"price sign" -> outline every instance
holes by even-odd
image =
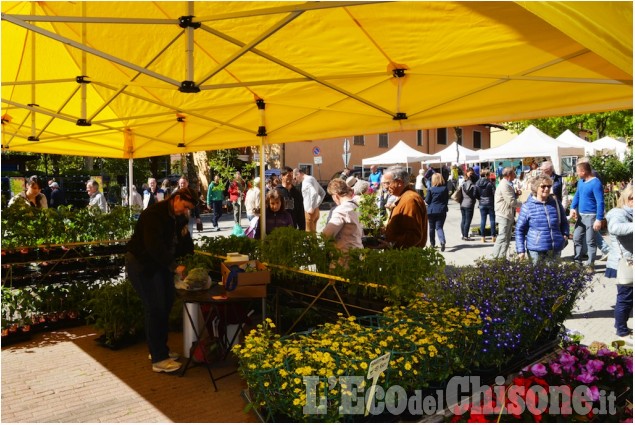
[[[376,389],[376,384],[381,373],[386,370],[389,364],[390,356],[390,351],[384,355],[377,358],[371,362],[369,366],[367,375],[367,379],[372,379],[372,384],[369,390],[367,401],[366,408],[365,416],[367,416],[370,410],[371,405],[374,398],[375,393]]]

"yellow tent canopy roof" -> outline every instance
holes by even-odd
[[[632,108],[632,2],[154,2],[2,2],[2,144],[3,150],[123,158],[132,158],[245,146],[407,130],[488,123],[549,116]]]

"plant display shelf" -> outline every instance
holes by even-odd
[[[81,277],[108,276],[119,274],[123,263],[123,257],[128,239],[82,242],[21,247],[14,248],[10,251],[3,251],[2,260],[2,284],[12,286],[35,285],[69,276],[81,275]]]
[[[318,284],[316,293],[310,293],[297,289],[293,289],[280,283],[272,282],[271,284],[276,290],[276,294],[274,298],[276,322],[280,323],[279,318],[279,309],[280,293],[285,293],[297,299],[306,306],[300,315],[284,334],[290,334],[310,310],[316,306],[318,302],[323,302],[341,307],[347,318],[351,316],[350,310],[355,309],[369,313],[379,313],[380,310],[370,307],[362,306],[346,301],[338,289],[338,284],[349,284],[348,280],[339,276],[306,270],[302,270],[274,264],[270,263],[262,263],[266,267],[294,273],[300,276],[316,277],[327,281],[323,284]],[[195,254],[221,259],[225,259],[228,257],[201,251],[195,249]],[[382,286],[368,283],[368,285]]]

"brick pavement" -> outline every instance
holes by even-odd
[[[141,342],[124,349],[113,351],[98,346],[94,340],[97,335],[89,325],[62,331],[40,334],[29,342],[2,349],[2,385],[1,420],[6,423],[45,422],[104,422],[113,423],[170,422],[252,422],[258,419],[251,413],[244,413],[245,401],[239,396],[244,384],[236,374],[219,381],[219,393],[214,392],[205,369],[200,367],[189,370],[183,378],[151,372],[145,344]],[[604,263],[599,263],[589,291],[578,303],[571,319],[566,321],[565,325],[582,333],[586,344],[596,340],[610,342],[614,335],[612,315],[616,291],[615,286],[603,276]],[[473,264],[476,258],[492,254],[492,241],[483,243],[478,239],[471,242],[461,241],[459,229],[460,211],[457,204],[452,201],[445,227],[448,243],[443,254],[448,264],[463,265]],[[231,216],[225,215],[221,221],[222,232],[212,232],[210,219],[204,215],[205,230],[195,237],[205,236],[228,235],[233,225]],[[182,348],[182,333],[171,333],[170,338],[172,347]],[[574,250],[570,243],[563,256],[571,257]],[[473,226],[481,222],[478,210],[473,220]],[[229,369],[216,370],[217,376]],[[245,218],[242,225],[248,225]]]

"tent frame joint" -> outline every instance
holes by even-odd
[[[92,82],[86,78],[89,76],[81,75],[76,77],[76,82],[79,84],[89,84]]]
[[[392,70],[393,77],[398,78],[402,78],[406,76],[406,72],[405,74],[406,69],[399,68]]]
[[[398,120],[404,120],[408,119],[407,114],[404,112],[398,112],[393,116],[393,120],[397,121]]]
[[[257,108],[260,110],[264,110],[266,105],[265,106],[265,101],[262,99],[257,99],[256,102]]]
[[[201,27],[201,22],[193,22],[193,20],[194,16],[190,15],[185,15],[187,16],[181,16],[179,19],[179,26],[184,29],[186,28],[190,28],[197,29]]]
[[[179,91],[183,93],[198,93],[201,91],[200,87],[196,85],[194,81],[184,80],[186,81],[181,82],[181,84],[179,88]]]
[[[259,126],[257,136],[259,137],[263,137],[267,136],[266,126]]]
[[[37,137],[35,136],[30,136],[27,139],[28,141],[37,142],[41,140]]]
[[[82,118],[78,119],[77,118],[76,124],[77,126],[88,127],[92,125],[92,123],[86,119]]]

